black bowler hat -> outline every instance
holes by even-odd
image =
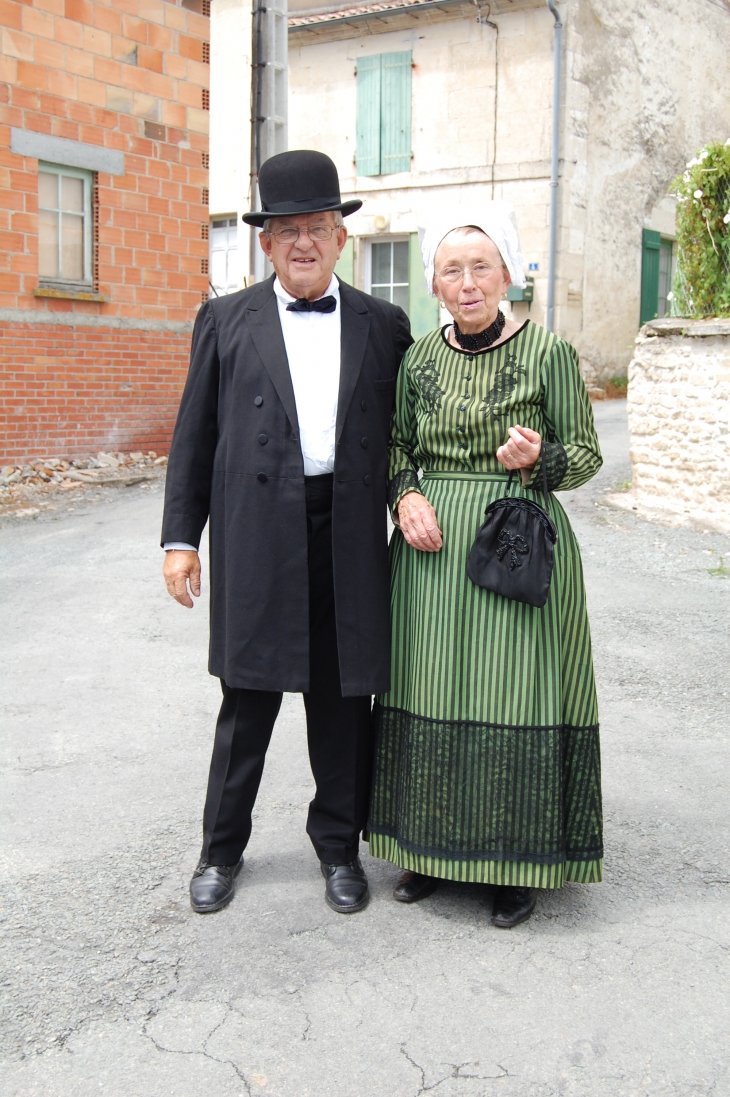
[[[327,155],[313,150],[295,150],[278,154],[266,160],[259,171],[259,189],[262,211],[243,214],[241,219],[249,225],[261,227],[268,218],[339,210],[345,217],[363,206],[360,200],[341,201],[339,178],[335,164]]]

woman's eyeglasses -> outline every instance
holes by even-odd
[[[307,235],[309,239],[315,242],[322,242],[330,239],[332,235],[338,229],[330,226],[316,226],[306,229],[299,229],[291,227],[281,229],[275,232],[267,232],[267,235],[274,236],[278,243],[283,244],[292,244],[297,242],[301,234]]]
[[[447,266],[437,274],[437,277],[448,283],[454,284],[464,279],[467,272],[470,272],[474,280],[482,280],[488,278],[503,267],[480,263],[470,267],[463,268],[455,266]]]

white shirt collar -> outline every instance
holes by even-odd
[[[282,302],[287,305],[298,299],[286,292],[276,276],[273,285],[274,291],[278,299]],[[333,273],[330,283],[322,296],[332,295],[336,300],[339,304],[339,283],[336,275]]]

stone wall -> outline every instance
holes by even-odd
[[[641,329],[629,369],[628,408],[633,474],[632,494],[638,509],[653,508],[699,521],[718,528],[730,530],[730,320],[703,320],[666,319],[651,322]]]

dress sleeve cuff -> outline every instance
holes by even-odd
[[[180,550],[192,551],[197,552],[198,550],[193,546],[187,543],[179,542],[165,542],[162,547],[165,551]]]
[[[398,526],[397,515],[397,506],[404,495],[412,491],[420,492],[419,480],[415,470],[408,468],[400,471],[391,479],[387,490],[388,504],[394,523]]]
[[[520,470],[523,487],[542,487],[542,464],[545,463],[548,492],[557,490],[565,477],[568,467],[568,458],[565,450],[561,443],[543,441],[540,457],[532,470]]]

